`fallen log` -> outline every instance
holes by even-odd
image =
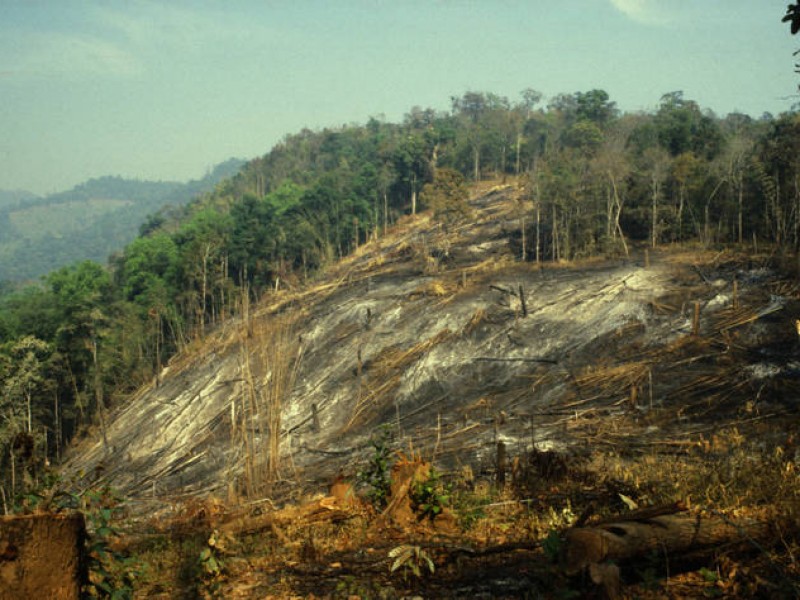
[[[227,520],[219,525],[218,529],[224,533],[235,535],[250,534],[269,529],[281,538],[277,530],[290,524],[309,525],[324,522],[340,522],[354,518],[358,513],[353,504],[340,500],[333,496],[329,496],[298,507],[292,507],[281,510],[254,516],[240,516]]]
[[[769,533],[769,527],[767,523],[751,519],[731,519],[720,516],[682,513],[656,516],[633,519],[626,517],[592,526],[575,528],[566,533],[565,546],[566,567],[568,572],[575,573],[608,560],[619,561],[643,556],[654,550],[667,555],[705,549],[725,544],[764,539]]]

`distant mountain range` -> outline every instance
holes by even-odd
[[[77,261],[89,259],[104,263],[111,254],[121,249],[138,235],[140,227],[147,217],[166,207],[181,207],[198,195],[210,191],[222,180],[235,175],[246,162],[238,159],[231,159],[216,166],[203,178],[185,183],[140,181],[111,176],[92,179],[68,191],[40,197],[25,191],[0,190],[0,281],[23,281],[35,279],[53,270]]]
[[[0,210],[4,208],[26,202],[37,198],[36,194],[23,190],[4,190],[0,189]]]

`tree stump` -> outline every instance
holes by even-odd
[[[64,515],[41,514],[0,518],[0,600],[15,600],[21,598],[57,598],[61,600],[78,600],[81,596],[81,588],[86,578],[86,567],[84,549],[86,534],[84,517],[79,513]]]

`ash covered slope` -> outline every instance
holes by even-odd
[[[765,286],[766,273],[751,271],[718,253],[711,264],[699,268],[677,255],[654,256],[651,265],[635,260],[600,263],[576,269],[539,268],[516,260],[510,240],[519,233],[519,213],[524,207],[513,188],[493,188],[472,201],[475,214],[470,222],[447,228],[422,215],[398,226],[393,234],[365,246],[306,288],[270,294],[243,319],[232,321],[209,337],[202,349],[175,358],[160,376],[160,385],[146,388],[109,419],[106,439],[87,440],[73,450],[64,472],[104,480],[128,496],[255,493],[269,473],[270,431],[281,427],[279,478],[286,489],[320,488],[341,470],[351,476],[372,452],[367,441],[381,424],[390,424],[398,448],[414,448],[446,469],[469,464],[475,472],[492,470],[496,443],[503,440],[514,453],[526,446],[574,448],[587,444],[648,444],[678,429],[682,435],[706,426],[711,402],[720,414],[741,419],[744,410],[760,410],[759,416],[786,414],[796,391],[791,375],[795,367],[784,352],[795,341],[793,289],[775,295]],[[691,335],[694,301],[701,308],[700,335]],[[297,367],[293,383],[280,369]],[[738,277],[737,309],[732,294],[734,277]],[[269,407],[280,407],[279,425]],[[749,405],[760,388],[759,406]]]

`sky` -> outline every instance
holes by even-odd
[[[249,159],[265,154],[288,133],[365,122],[372,116],[396,123],[414,106],[449,111],[451,97],[470,91],[493,92],[516,102],[522,89],[534,88],[548,97],[603,88],[623,111],[655,111],[662,95],[676,90],[721,116],[732,112],[781,114],[799,101],[793,53],[800,45],[800,35],[792,37],[787,23],[780,23],[788,0],[231,0],[227,1],[69,0],[0,0],[0,188],[45,194],[68,189],[92,177],[111,175],[151,180],[187,180],[201,177],[214,165],[231,157]]]

